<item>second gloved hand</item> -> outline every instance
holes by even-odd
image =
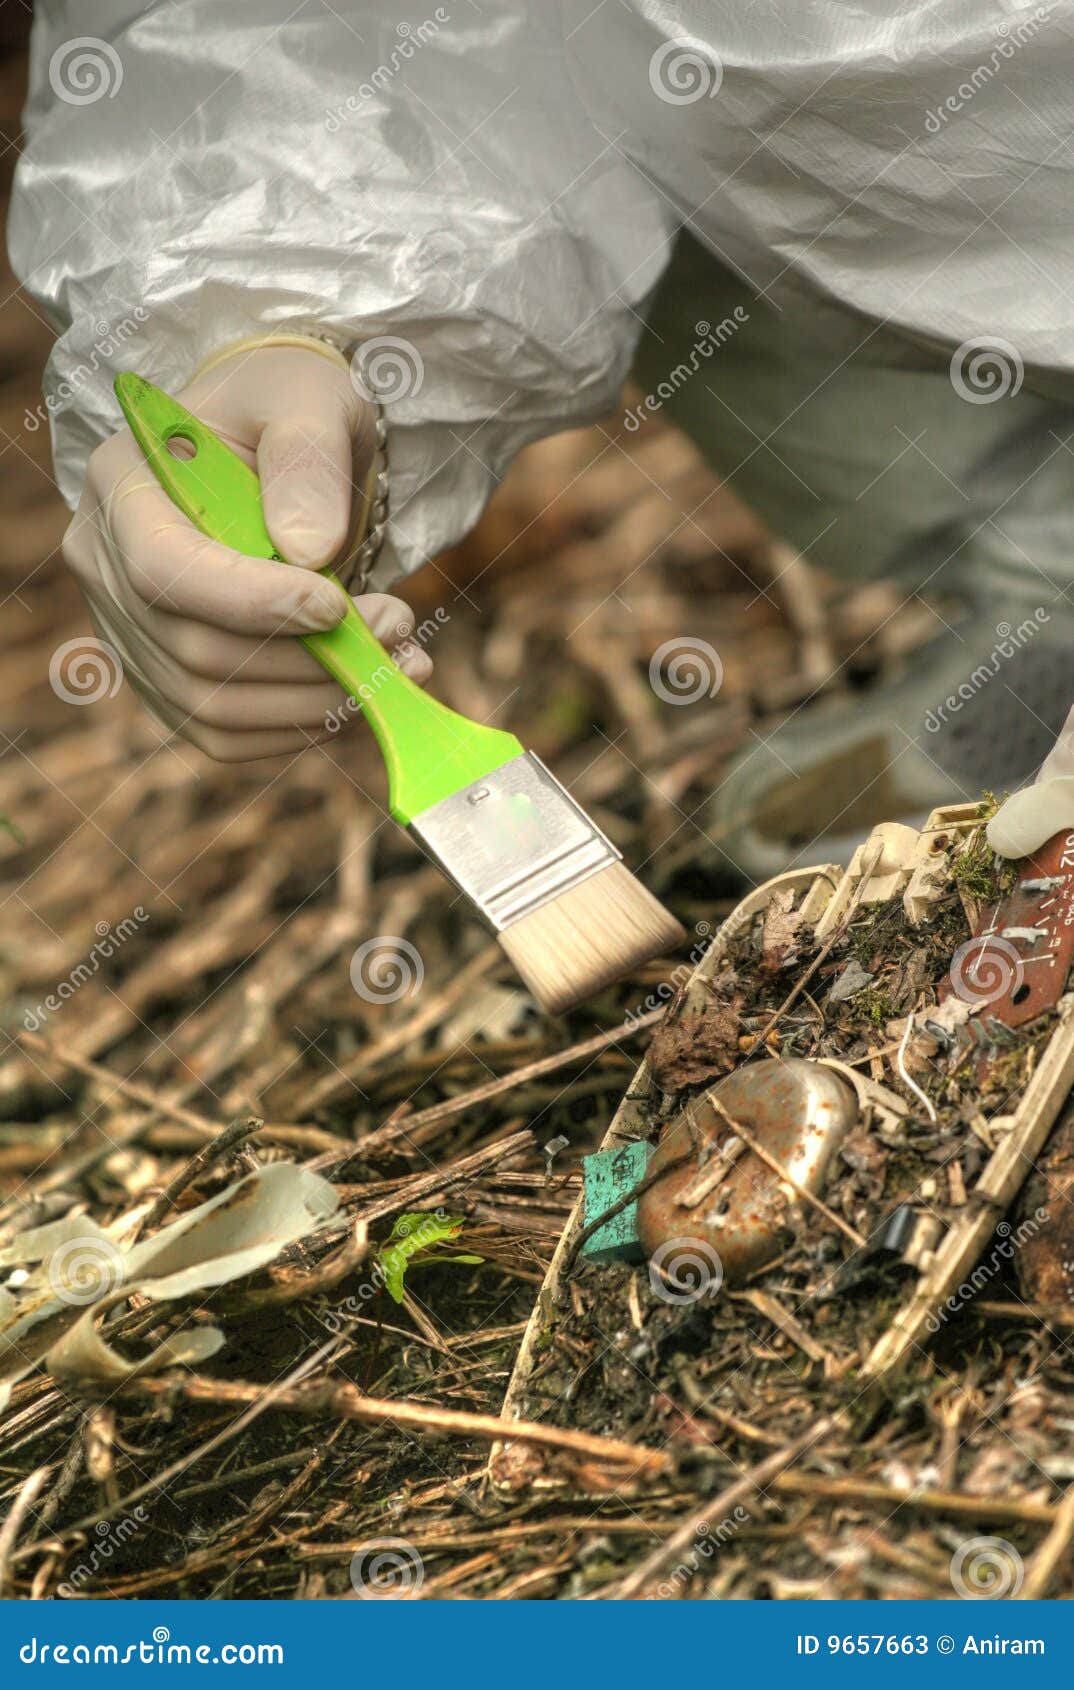
[[[1074,828],[1074,708],[1067,718],[1053,748],[1041,768],[1034,783],[1006,799],[988,824],[987,837],[992,848],[1004,857],[1019,858],[1031,855],[1063,828]]]
[[[98,634],[117,649],[126,674],[156,719],[220,760],[240,760],[292,752],[333,732],[344,694],[294,636],[335,627],[347,605],[339,588],[315,573],[330,563],[344,579],[362,536],[366,502],[363,492],[374,458],[374,412],[353,387],[343,357],[310,346],[270,345],[237,351],[202,374],[178,398],[259,472],[266,525],[285,563],[249,558],[204,536],[180,513],[157,482],[129,431],[123,430],[99,447],[91,457],[79,507],[64,538],[63,556],[80,581]],[[364,594],[354,600],[359,611],[402,668],[419,683],[432,672],[429,657],[409,640],[412,617],[403,601],[383,594]]]

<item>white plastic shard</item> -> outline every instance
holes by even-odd
[[[175,1365],[195,1366],[218,1351],[225,1342],[224,1334],[216,1327],[207,1325],[186,1329],[169,1335],[147,1355],[136,1361],[129,1360],[104,1340],[97,1329],[96,1321],[106,1305],[96,1305],[94,1309],[87,1311],[47,1354],[46,1364],[53,1378],[78,1385],[120,1385],[132,1377],[158,1372]]]
[[[16,1236],[0,1253],[0,1268],[16,1270],[0,1290],[0,1411],[6,1405],[12,1386],[43,1360],[53,1375],[85,1384],[117,1384],[130,1377],[183,1362],[190,1365],[214,1353],[225,1340],[216,1328],[205,1326],[170,1335],[150,1355],[130,1362],[99,1336],[96,1323],[102,1313],[135,1291],[152,1300],[172,1300],[227,1284],[271,1263],[286,1246],[320,1229],[338,1210],[338,1193],[322,1177],[289,1163],[275,1163],[243,1178],[140,1243],[125,1249],[116,1240],[130,1233],[129,1215],[104,1228],[86,1216],[70,1216]]]
[[[274,1163],[249,1175],[126,1253],[127,1274],[139,1278],[139,1289],[150,1298],[174,1298],[225,1283],[266,1265],[287,1245],[311,1233],[335,1215],[339,1196],[330,1182],[292,1163]]]
[[[0,1250],[0,1269],[15,1266],[21,1267],[42,1262],[62,1246],[76,1239],[107,1238],[108,1234],[86,1215],[72,1214],[55,1221],[16,1234],[11,1242]]]

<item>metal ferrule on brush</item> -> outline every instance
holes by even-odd
[[[495,932],[503,931],[622,857],[618,851],[533,753],[524,753],[416,816],[408,829],[452,881],[470,899]]]

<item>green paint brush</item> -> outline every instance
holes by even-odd
[[[330,631],[301,636],[302,643],[362,709],[376,737],[388,771],[391,814],[432,857],[493,930],[521,976],[547,1011],[559,1012],[682,941],[680,925],[623,865],[619,853],[541,763],[512,734],[470,721],[428,695],[398,669],[349,601],[346,617]],[[264,522],[258,477],[209,427],[152,384],[130,372],[119,376],[114,386],[124,415],[150,467],[177,507],[207,536],[249,556],[280,561]],[[193,453],[181,459],[168,449],[173,440],[184,441]]]

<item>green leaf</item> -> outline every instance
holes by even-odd
[[[432,1213],[412,1212],[400,1216],[395,1222],[389,1240],[378,1252],[377,1261],[385,1288],[397,1305],[403,1301],[407,1271],[411,1265],[430,1265],[435,1261],[480,1264],[484,1259],[477,1256],[445,1255],[440,1247],[458,1236],[464,1223],[463,1216],[442,1216]]]

